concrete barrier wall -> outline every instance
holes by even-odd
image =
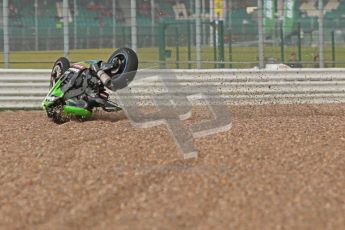
[[[171,81],[167,80],[167,83],[174,93],[184,95],[186,87],[189,89],[188,94],[199,94],[205,92],[211,97],[222,97],[225,103],[242,105],[247,104],[308,103],[312,104],[319,103],[345,103],[345,73],[344,69],[273,69],[269,70],[247,69],[223,69],[221,70],[144,70],[139,71],[138,76],[130,86],[135,94],[140,95],[144,102],[150,100],[150,96],[163,90],[162,85],[156,76],[175,75],[177,80]],[[50,70],[2,70],[0,72],[0,109],[37,109],[41,107],[41,102],[48,92]],[[210,92],[206,90],[210,88],[216,89],[216,92]],[[195,87],[187,87],[191,85]]]

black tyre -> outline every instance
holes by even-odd
[[[48,119],[49,117],[54,123],[58,124],[62,124],[68,121],[69,121],[68,117],[64,116],[62,112],[63,108],[63,105],[59,105],[51,108],[48,108],[46,112],[47,112]]]
[[[137,55],[132,49],[128,48],[120,48],[113,53],[108,60],[108,63],[113,63],[118,62],[120,66],[119,65],[119,70],[115,73],[111,73],[112,81],[112,86],[111,90],[115,91],[123,88],[127,87],[129,83],[133,80],[136,74],[136,72],[138,68],[138,59]]]
[[[60,57],[54,64],[52,69],[50,81],[50,87],[51,89],[56,82],[63,74],[66,71],[70,68],[70,63],[68,59],[64,57]]]

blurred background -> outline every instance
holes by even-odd
[[[28,0],[2,0],[0,16],[0,68],[50,68],[53,62],[60,56],[66,56],[73,61],[89,59],[107,59],[114,49],[125,46],[130,47],[138,52],[141,68],[157,67],[164,68],[251,68],[256,66],[261,68],[268,63],[284,63],[294,67],[312,68],[325,67],[345,67],[345,0],[187,0]]]

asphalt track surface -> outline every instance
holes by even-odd
[[[277,106],[251,106],[230,108],[234,126],[230,131],[194,140],[195,146],[200,150],[198,159],[183,161],[165,125],[147,129],[134,128],[122,113],[110,115],[98,113],[93,120],[84,122],[72,121],[62,125],[55,125],[48,121],[41,111],[0,111],[0,229],[7,229],[286,229],[345,229],[345,105],[298,105]],[[187,122],[192,123],[207,117],[199,108]]]

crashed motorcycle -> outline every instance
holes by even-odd
[[[107,112],[115,112],[121,110],[118,104],[110,100],[108,90],[115,91],[127,87],[130,82],[134,79],[138,66],[138,58],[135,52],[129,48],[122,48],[115,51],[106,62],[99,60],[84,61],[72,64],[67,58],[63,57],[59,58],[54,64],[51,72],[49,92],[42,102],[42,106],[48,117],[54,122],[60,124],[69,120],[73,117],[83,120],[91,117],[92,113],[95,108],[101,108]]]

